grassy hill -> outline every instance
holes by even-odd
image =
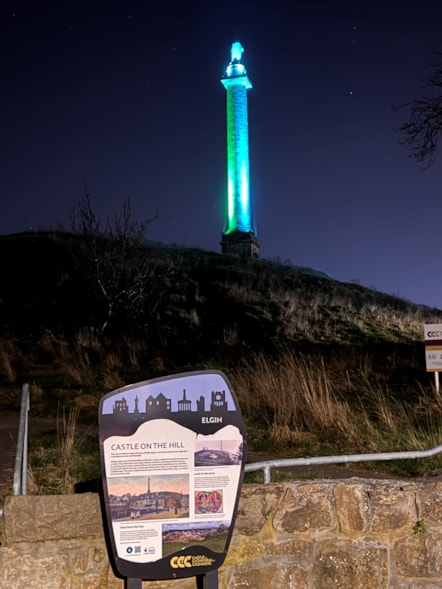
[[[409,443],[427,448],[438,438],[442,403],[424,366],[423,323],[442,323],[442,312],[351,283],[343,283],[309,269],[264,260],[242,259],[200,250],[147,244],[123,254],[102,240],[94,251],[83,237],[61,232],[45,232],[0,236],[1,283],[0,296],[0,408],[17,408],[21,383],[30,382],[33,413],[55,413],[62,408],[80,408],[81,419],[94,420],[99,396],[122,385],[170,373],[209,367],[226,371],[239,397],[248,426],[250,445],[255,449],[275,450],[291,456],[334,451],[376,451],[410,448]]]
[[[409,343],[422,341],[422,324],[441,320],[442,312],[354,284],[340,282],[312,270],[264,260],[241,259],[202,250],[146,245],[143,252],[148,264],[150,284],[146,290],[143,311],[136,321],[128,315],[114,318],[105,335],[143,335],[155,339],[152,328],[164,332],[160,339],[169,347],[176,338],[203,345],[198,353],[223,345],[249,347],[254,350],[279,350],[287,345],[324,343],[330,344]],[[2,269],[2,280],[0,286],[0,322],[4,330],[13,335],[49,331],[71,334],[86,329],[99,329],[103,304],[94,281],[83,271],[84,266],[78,258],[78,237],[61,233],[28,233],[0,237],[0,257]],[[164,341],[166,332],[171,333],[171,341]],[[82,254],[85,259],[90,255],[86,249]],[[158,341],[158,352],[165,352]],[[176,340],[172,347],[180,347]]]

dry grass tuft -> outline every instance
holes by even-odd
[[[354,430],[354,416],[348,404],[334,388],[328,376],[322,361],[316,366],[309,360],[286,354],[277,362],[271,362],[263,356],[258,356],[235,373],[234,380],[240,401],[245,408],[246,417],[253,419],[258,413],[267,416],[270,437],[278,441],[293,441],[305,435],[304,432],[315,431],[336,435],[340,438],[353,439],[356,434]]]
[[[434,390],[422,391],[417,407],[397,399],[386,385],[375,378],[369,359],[364,356],[357,360],[358,370],[349,370],[344,361],[333,363],[328,369],[323,359],[314,360],[299,357],[292,353],[286,353],[277,361],[272,361],[260,354],[244,364],[233,374],[232,379],[249,428],[251,446],[258,450],[277,448],[286,454],[297,455],[318,455],[422,449],[432,447],[441,443],[439,419],[442,411],[442,395]]]
[[[56,422],[56,428],[55,439],[43,439],[38,443],[33,443],[30,448],[28,482],[30,492],[36,494],[66,494],[73,493],[75,484],[85,479],[89,472],[97,473],[97,456],[90,452],[86,451],[90,436],[90,432],[78,426],[79,411],[78,407],[74,407],[68,413],[63,409]]]

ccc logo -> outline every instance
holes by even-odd
[[[177,557],[177,556],[173,557],[170,561],[170,564],[172,568],[191,568],[192,566],[192,557],[193,556],[190,555],[186,556],[181,556]]]

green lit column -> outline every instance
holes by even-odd
[[[249,179],[249,165],[248,114],[247,105],[247,92],[252,86],[247,74],[245,67],[241,62],[243,50],[241,43],[234,42],[231,49],[231,60],[221,81],[227,92],[227,220],[221,243],[223,253],[238,255],[245,257],[259,257],[259,248],[252,222]]]

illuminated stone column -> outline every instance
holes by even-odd
[[[241,62],[243,50],[241,43],[234,42],[231,49],[231,60],[221,81],[227,92],[227,220],[221,243],[222,253],[238,255],[242,257],[259,257],[259,248],[252,222],[249,179],[249,152],[248,129],[247,91],[252,85],[247,74],[245,67]]]

